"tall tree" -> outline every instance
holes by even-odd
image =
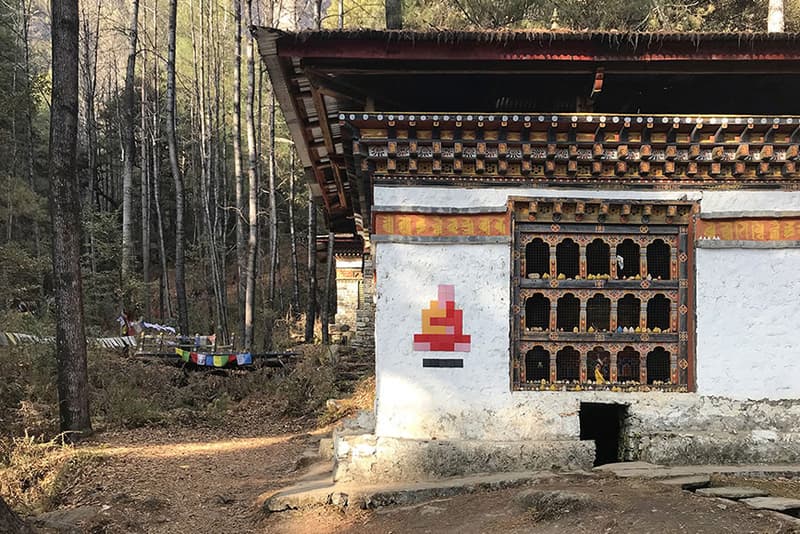
[[[785,21],[784,18],[784,0],[769,0],[768,23],[768,32],[772,33],[775,32],[784,32]]]
[[[295,174],[295,148],[293,144],[290,147],[289,189],[288,213],[290,240],[291,266],[292,270],[292,298],[291,303],[292,315],[295,320],[300,317],[300,286],[296,234],[295,203],[296,197]]]
[[[268,293],[266,309],[265,340],[264,347],[267,351],[272,350],[272,340],[274,325],[275,303],[276,289],[278,270],[278,215],[277,208],[276,165],[275,120],[277,108],[274,92],[270,86],[269,128],[269,141],[270,145],[269,154],[269,215],[270,219],[269,248],[269,266]]]
[[[308,292],[305,325],[305,343],[313,343],[314,337],[314,328],[316,316],[317,301],[316,297],[317,291],[316,237],[317,215],[312,191],[310,185],[308,188],[308,225],[307,248],[308,288]]]
[[[78,0],[51,0],[52,80],[49,162],[50,210],[52,223],[53,269],[56,310],[56,346],[60,423],[62,431],[71,432],[70,436],[91,433],[89,409],[86,342],[83,318],[83,299],[80,263],[81,236],[79,185],[76,161],[78,117]]]
[[[121,273],[123,284],[125,284],[130,273],[133,253],[133,172],[136,148],[135,143],[135,120],[136,114],[134,89],[136,56],[137,52],[139,0],[131,0],[130,17],[128,32],[128,52],[124,91],[124,120],[121,125],[124,147],[123,189],[122,238]]]
[[[247,40],[246,53],[247,76],[246,111],[246,121],[248,156],[248,178],[249,182],[248,197],[248,218],[249,230],[247,244],[247,259],[244,322],[244,344],[246,348],[252,348],[254,340],[255,286],[258,239],[258,174],[254,107],[255,97],[255,68],[253,39],[251,35]],[[252,0],[247,0],[247,22],[252,21]]]
[[[244,181],[242,168],[241,129],[241,52],[242,30],[242,7],[241,0],[234,0],[234,22],[235,28],[233,90],[233,155],[236,210],[236,246],[237,268],[237,297],[239,317],[244,318],[246,284],[247,256],[245,233],[246,215],[247,208],[244,199]]]
[[[147,61],[148,55],[145,50],[142,55],[142,66],[140,106],[140,124],[141,132],[140,155],[141,180],[140,195],[141,221],[141,240],[143,291],[144,306],[143,311],[145,318],[149,319],[151,310],[150,277],[151,211],[150,201],[151,197],[150,190],[151,179],[150,172],[151,167],[148,146],[148,105],[147,82],[148,68]],[[147,29],[146,17],[143,21],[144,34]]]
[[[184,216],[185,203],[183,178],[178,160],[178,151],[176,129],[176,66],[175,62],[176,48],[177,0],[169,0],[168,42],[166,102],[167,112],[167,132],[170,166],[175,186],[175,280],[178,311],[178,322],[180,330],[183,335],[189,335],[188,314],[185,285]]]

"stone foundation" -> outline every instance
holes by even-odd
[[[334,440],[335,452],[334,480],[343,482],[356,481],[367,483],[425,480],[461,476],[473,474],[538,470],[591,470],[594,458],[594,441],[553,441],[519,442],[456,440],[440,441],[409,440],[377,437],[373,434],[356,435],[341,436]]]

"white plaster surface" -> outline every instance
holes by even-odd
[[[388,438],[497,441],[578,440],[580,402],[626,403],[632,447],[643,455],[664,447],[660,437],[677,432],[701,435],[693,443],[706,443],[713,448],[720,440],[702,435],[763,436],[763,432],[795,433],[800,415],[800,344],[796,341],[800,326],[800,249],[697,249],[697,382],[700,393],[512,392],[510,382],[510,244],[407,244],[384,242],[375,244],[377,275],[376,347],[376,436]],[[506,205],[508,196],[568,196],[618,198],[700,198],[700,193],[673,192],[536,190],[532,189],[471,189],[384,187],[375,189],[376,205],[393,206],[404,205],[442,207],[493,207]],[[464,311],[464,333],[472,335],[470,353],[413,352],[412,335],[421,331],[421,310],[437,297],[438,284],[454,284],[456,306]],[[464,358],[464,368],[422,368],[423,357]],[[755,210],[773,209],[772,194],[759,194],[736,201]],[[715,200],[714,209],[729,211],[735,195]],[[681,458],[695,449],[664,451],[664,458]],[[707,201],[720,193],[704,192],[702,210]],[[746,399],[766,399],[782,402],[751,402]]]
[[[776,399],[800,397],[800,283],[800,249],[698,249],[696,258],[697,368],[698,393],[756,399],[763,398]]]
[[[510,196],[527,196],[532,197],[633,199],[644,200],[668,200],[672,199],[701,200],[701,213],[709,215],[720,212],[761,212],[773,210],[778,211],[800,211],[800,192],[772,191],[659,191],[624,190],[580,190],[536,188],[466,188],[444,187],[376,187],[374,191],[374,204],[381,207],[392,206],[450,207],[458,208],[475,207],[498,207],[505,206]]]

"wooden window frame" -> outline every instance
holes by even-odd
[[[694,354],[694,297],[693,232],[698,203],[682,201],[631,201],[515,198],[510,201],[512,241],[511,306],[511,390],[556,391],[664,391],[687,392],[694,390],[695,363]],[[530,278],[525,275],[526,245],[537,237],[550,245],[550,270],[547,277]],[[656,280],[647,276],[647,246],[659,239],[670,246],[670,280]],[[600,237],[610,248],[609,278],[587,278],[586,245]],[[640,261],[638,274],[622,281],[616,278],[616,246],[629,238],[639,245]],[[526,299],[539,292],[549,300],[551,318],[548,330],[531,331],[525,325]],[[565,239],[573,239],[580,247],[580,268],[577,278],[566,279],[557,272],[556,246]],[[575,295],[580,300],[580,324],[577,332],[559,331],[556,326],[558,299],[568,293]],[[611,300],[609,331],[598,332],[587,325],[586,303],[598,293]],[[668,333],[647,328],[647,310],[649,299],[661,293],[670,301],[670,327]],[[575,348],[580,355],[580,380],[571,381],[556,380],[556,354],[567,345]],[[525,356],[535,346],[540,346],[550,354],[549,380],[527,381],[525,374]],[[641,307],[639,325],[624,332],[617,332],[617,302],[629,293],[638,298]],[[659,347],[670,353],[670,380],[647,384],[647,354]],[[627,346],[639,353],[639,380],[618,381],[618,357]],[[600,346],[611,355],[603,367],[606,378],[602,381],[595,380],[595,371],[587,367],[587,354]]]

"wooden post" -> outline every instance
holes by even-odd
[[[322,344],[330,344],[329,326],[330,318],[330,303],[332,292],[334,265],[335,259],[333,254],[335,237],[333,232],[329,232],[328,236],[327,253],[327,260],[325,286],[323,301],[322,320]]]

